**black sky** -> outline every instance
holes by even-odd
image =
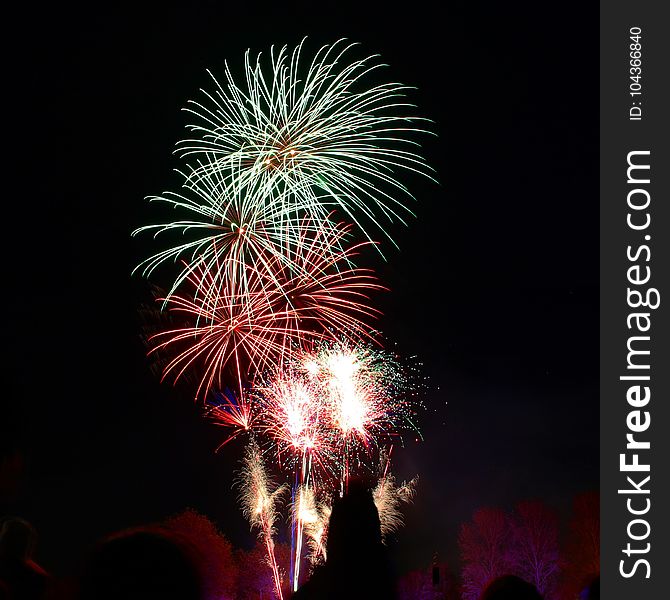
[[[565,512],[574,493],[598,487],[598,104],[597,4],[445,2],[440,14],[437,3],[306,3],[183,3],[181,8],[102,6],[32,7],[7,17],[13,32],[6,81],[5,144],[13,158],[5,171],[3,241],[6,351],[1,433],[3,455],[18,451],[26,464],[20,482],[11,488],[2,508],[33,520],[42,538],[41,560],[49,570],[71,570],[91,542],[114,529],[159,519],[190,505],[208,514],[239,545],[251,542],[229,486],[240,453],[233,448],[213,454],[222,433],[203,421],[193,406],[151,375],[139,337],[138,305],[146,298],[147,285],[129,273],[149,248],[128,234],[151,217],[143,198],[175,186],[173,145],[183,134],[185,104],[208,79],[204,69],[220,70],[225,59],[238,64],[245,49],[266,50],[271,44],[296,43],[306,34],[315,46],[346,36],[381,54],[393,78],[415,86],[420,112],[434,120],[438,138],[426,141],[427,160],[436,168],[441,185],[411,179],[418,218],[395,236],[401,249],[375,268],[392,291],[380,300],[385,313],[380,327],[402,352],[420,356],[433,383],[422,425],[426,441],[395,453],[401,476],[421,475],[419,495],[393,548],[403,567],[429,563],[434,551],[454,560],[458,525],[481,505],[512,506],[517,500],[538,496]]]

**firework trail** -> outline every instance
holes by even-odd
[[[325,470],[332,455],[329,441],[322,388],[319,381],[310,378],[291,365],[276,371],[264,386],[260,388],[258,397],[260,429],[272,442],[278,461],[291,466],[295,474],[295,481],[292,493],[292,565],[291,578],[294,592],[299,584],[303,542],[303,531],[307,522],[311,523],[315,518],[312,507],[314,494],[315,478],[313,474],[313,464]]]
[[[314,484],[304,484],[297,487],[292,505],[292,519],[295,529],[295,552],[292,558],[293,564],[293,591],[297,590],[299,584],[303,543],[303,537],[307,538],[309,550],[306,558],[314,565],[326,560],[326,553],[325,542],[331,510],[329,505],[317,502],[317,491]]]
[[[274,486],[272,481],[268,476],[258,447],[252,442],[247,448],[240,477],[239,484],[241,490],[240,498],[244,515],[249,521],[252,529],[257,529],[259,536],[265,543],[268,556],[268,563],[272,571],[277,597],[282,600],[281,578],[276,561],[274,547],[275,523],[278,516],[276,508],[277,502],[286,491],[286,486],[280,486],[272,490]]]
[[[303,538],[303,531],[306,522],[309,522],[316,518],[313,508],[311,505],[313,500],[313,490],[307,485],[299,485],[294,495],[295,499],[292,506],[292,520],[294,524],[295,532],[295,547],[293,561],[293,570],[292,574],[293,588],[293,592],[297,591],[299,585]]]
[[[308,555],[308,560],[314,565],[326,560],[326,552],[325,541],[327,536],[328,524],[332,510],[330,505],[326,503],[317,501],[317,492],[314,486],[305,486],[300,488],[297,504],[294,504],[293,510],[302,524],[303,530],[308,541],[310,551]]]

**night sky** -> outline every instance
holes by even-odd
[[[458,527],[478,506],[512,507],[518,499],[541,498],[566,514],[574,493],[598,488],[598,4],[447,2],[441,15],[432,3],[363,3],[237,2],[183,3],[182,7],[53,7],[8,15],[6,23],[15,33],[5,74],[4,148],[12,156],[3,185],[3,314],[5,351],[0,438],[5,467],[0,510],[32,520],[42,538],[38,559],[49,571],[65,573],[75,568],[92,542],[110,531],[163,518],[189,506],[208,514],[235,544],[248,547],[253,541],[230,488],[242,447],[232,445],[215,454],[224,433],[202,419],[192,402],[152,375],[140,337],[139,305],[150,297],[148,283],[129,273],[151,248],[147,240],[130,239],[130,231],[156,217],[142,198],[177,186],[173,145],[184,133],[183,105],[208,83],[206,67],[220,73],[224,59],[240,65],[244,50],[266,51],[272,43],[293,45],[308,34],[313,48],[346,36],[389,63],[388,78],[418,87],[412,97],[422,114],[434,120],[437,138],[425,140],[425,154],[437,171],[440,185],[410,177],[406,180],[417,198],[415,221],[393,231],[401,251],[388,250],[386,263],[376,258],[375,269],[391,291],[378,300],[385,314],[379,326],[404,355],[419,355],[432,384],[421,423],[426,442],[393,451],[400,477],[420,476],[419,494],[391,548],[402,570],[429,563],[434,552],[454,562]]]

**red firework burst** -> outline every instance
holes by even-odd
[[[171,294],[162,300],[169,310],[185,317],[185,325],[158,333],[151,338],[155,345],[151,352],[168,350],[176,352],[163,370],[163,379],[171,375],[176,382],[188,369],[197,368],[201,374],[196,397],[206,395],[208,391],[236,384],[243,398],[244,384],[269,368],[293,358],[297,352],[319,340],[346,337],[351,340],[372,339],[377,334],[368,321],[379,313],[369,306],[368,291],[383,289],[371,271],[354,267],[351,261],[365,243],[343,248],[349,229],[331,224],[326,228],[319,228],[311,221],[305,220],[298,254],[285,260],[275,251],[266,253],[252,264],[243,264],[238,256],[226,256],[224,268],[235,272],[238,276],[221,279],[219,265],[214,269],[208,268],[201,262],[187,268],[188,274],[184,282],[191,289],[189,294]],[[215,291],[203,296],[198,292],[203,289]]]

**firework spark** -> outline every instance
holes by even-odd
[[[293,578],[294,592],[297,588],[299,583],[302,554],[303,537],[306,536],[309,550],[306,558],[314,565],[326,560],[326,553],[325,542],[331,510],[329,505],[317,501],[317,492],[315,486],[310,484],[302,484],[294,492],[294,501],[292,505],[292,517],[295,533],[295,554],[293,560]]]
[[[294,509],[295,518],[301,521],[309,546],[308,560],[314,565],[326,560],[326,551],[325,542],[327,537],[328,525],[332,509],[330,505],[317,499],[317,489],[313,486],[301,486]]]
[[[354,345],[339,342],[334,344],[326,341],[317,352],[303,354],[302,367],[313,379],[318,380],[324,388],[332,430],[339,433],[341,443],[359,444],[366,447],[390,436],[396,435],[412,409],[402,391],[407,380],[397,360],[388,354],[365,345]]]
[[[253,402],[249,399],[248,394],[243,391],[242,394],[236,393],[227,389],[225,393],[214,393],[214,401],[210,401],[206,402],[204,412],[206,417],[213,421],[216,425],[227,428],[232,429],[232,433],[218,446],[217,451],[241,434],[250,432],[254,426],[256,417]]]
[[[318,488],[312,485],[304,485],[298,487],[292,508],[292,516],[298,528],[300,542],[304,533],[309,547],[308,558],[313,566],[327,559],[326,544],[328,532],[328,525],[332,509],[329,503],[318,500]],[[389,535],[403,526],[404,522],[401,506],[412,502],[415,496],[418,477],[398,485],[395,477],[390,471],[390,451],[380,451],[378,481],[372,491],[373,499],[379,515],[382,541],[386,541]],[[299,550],[296,554],[295,566],[299,563]],[[294,573],[294,581],[299,576],[299,567],[297,573]]]
[[[260,403],[266,408],[265,415],[266,430],[283,450],[293,450],[300,453],[308,452],[318,444],[321,425],[321,407],[317,397],[319,389],[303,378],[292,376],[290,372],[280,372],[270,385],[261,389],[263,395]]]
[[[396,531],[403,526],[404,520],[401,508],[402,504],[408,504],[412,502],[416,493],[416,487],[418,483],[418,476],[408,482],[404,482],[398,486],[394,475],[389,471],[390,463],[390,453],[382,452],[380,456],[380,470],[378,483],[373,490],[373,499],[379,515],[383,541],[390,534]]]
[[[312,478],[318,481],[328,478],[336,471],[337,458],[332,441],[332,433],[329,422],[323,387],[320,381],[308,377],[297,369],[294,364],[288,364],[274,372],[264,384],[256,387],[256,403],[259,408],[258,431],[268,438],[272,444],[279,462],[298,472],[300,483],[309,483]]]

